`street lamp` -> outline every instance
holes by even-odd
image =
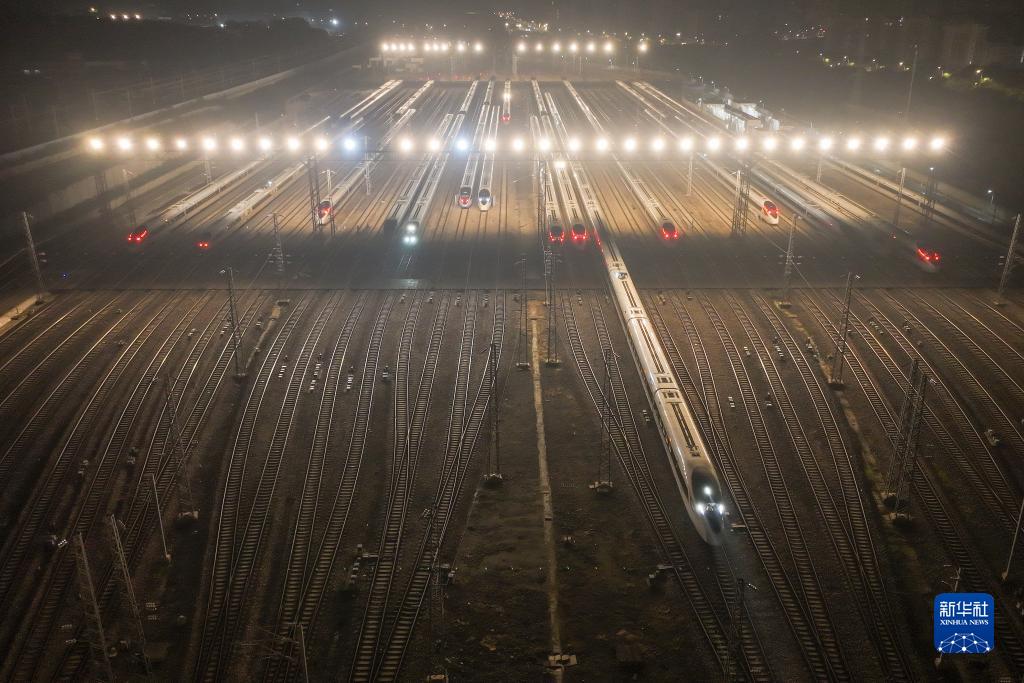
[[[994,193],[992,189],[987,189],[987,195],[989,196],[990,212],[991,210],[990,224],[994,225],[996,217],[995,197]]]

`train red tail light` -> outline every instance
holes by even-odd
[[[200,249],[205,250],[209,248],[210,244],[208,241],[202,240],[198,242],[197,243],[197,247]]]
[[[931,251],[920,247],[916,250],[919,258],[926,263],[938,263],[941,259],[941,254],[936,251]]]

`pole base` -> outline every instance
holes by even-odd
[[[1006,305],[1006,301],[1001,299],[997,299],[993,301],[993,305],[999,307],[1003,307]]]
[[[845,383],[841,380],[829,380],[827,385],[831,388],[835,390],[840,390],[845,388]]]
[[[241,373],[236,373],[233,375],[235,380],[240,382],[246,379],[247,377],[247,373],[245,372],[239,372]]]
[[[503,483],[503,476],[499,473],[491,473],[485,475],[483,479],[485,485],[493,488],[499,486]]]
[[[589,486],[589,488],[599,494],[606,495],[611,493],[614,487],[612,481],[608,480],[593,481]]]
[[[529,362],[521,361],[516,363],[516,368],[522,370],[528,370],[532,367]]]
[[[776,306],[781,309],[789,309],[792,305],[790,301],[786,300],[776,300]]]
[[[550,359],[546,359],[545,364],[550,367],[557,367],[561,365],[561,361],[558,359],[548,358]]]

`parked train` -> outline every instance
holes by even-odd
[[[605,244],[603,252],[611,286],[640,372],[655,410],[656,422],[667,450],[674,478],[690,520],[703,540],[712,545],[720,545],[726,525],[726,508],[720,483],[706,445],[674,376],[636,289],[614,245],[609,242]]]

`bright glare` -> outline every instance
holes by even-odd
[[[211,137],[204,137],[201,141],[201,146],[203,150],[208,152],[217,150],[217,140]]]
[[[101,151],[104,147],[104,143],[102,139],[95,137],[88,139],[88,144],[90,148],[94,151]]]
[[[555,161],[554,165],[556,169],[564,169],[566,164],[564,160],[559,159]]]
[[[388,52],[390,49],[390,45],[386,43],[385,43],[381,45],[381,48],[382,52]]]
[[[127,152],[132,150],[133,144],[130,138],[124,137],[119,137],[116,142],[118,148],[122,151]]]
[[[721,147],[722,142],[720,138],[716,137],[708,138],[707,144],[708,150],[713,152],[718,151]]]
[[[859,137],[853,137],[848,139],[846,143],[846,147],[848,151],[856,151],[860,148],[862,143]]]
[[[551,141],[547,138],[542,138],[539,142],[538,147],[543,151],[549,151],[551,147]]]
[[[932,151],[938,151],[942,150],[945,146],[946,142],[943,138],[939,137],[935,137],[930,141],[929,146]]]
[[[603,152],[607,150],[609,146],[608,140],[604,138],[599,138],[596,142],[596,146],[598,151]]]
[[[523,151],[525,144],[523,139],[518,137],[513,140],[513,144],[512,146],[514,151],[519,152]]]
[[[436,139],[431,138],[428,142],[428,149],[433,152],[439,151],[440,147],[440,142]]]
[[[544,48],[542,43],[537,43],[535,48],[537,52],[542,52]]]
[[[902,146],[903,150],[908,151],[912,151],[916,148],[918,143],[917,139],[912,137],[907,137],[902,142]]]
[[[465,51],[466,47],[464,43],[460,42],[456,44],[456,48],[457,52],[462,53]]]
[[[478,42],[477,41],[474,45],[474,51],[478,53],[482,52],[483,51],[483,47],[482,43]]]
[[[293,137],[289,137],[286,141],[286,146],[289,151],[296,151],[300,148],[301,144],[298,138]]]
[[[624,144],[624,148],[627,152],[631,152],[635,150],[637,146],[637,142],[634,138],[630,137],[625,140]]]
[[[560,52],[561,50],[561,46],[559,42],[555,42],[552,46],[552,51],[556,53]]]
[[[329,142],[324,138],[317,138],[314,142],[314,146],[317,151],[326,151],[329,146]]]
[[[778,140],[774,137],[766,137],[763,141],[763,147],[766,152],[771,152],[776,150],[778,146]]]
[[[517,47],[518,52],[524,52],[527,50],[527,46],[525,42],[520,42]]]
[[[188,147],[188,141],[182,138],[176,138],[174,144],[176,149],[180,151],[185,151]]]
[[[790,145],[792,152],[799,152],[803,150],[806,146],[806,142],[804,138],[800,137],[796,137],[791,140]]]
[[[581,147],[581,141],[577,138],[571,138],[568,142],[568,147],[570,151],[575,152],[579,151]]]
[[[232,137],[229,142],[229,145],[232,151],[239,152],[243,150],[245,145],[243,140],[236,137]]]
[[[679,142],[679,146],[681,151],[691,151],[693,148],[694,142],[691,137],[684,137]]]
[[[596,44],[592,41],[587,44],[586,48],[587,52],[592,53],[596,51]]]
[[[638,50],[642,53],[646,53],[648,49],[648,44],[646,43],[640,43],[638,46]]]
[[[399,145],[401,151],[406,152],[411,151],[413,147],[413,143],[411,139],[406,137],[400,140]]]
[[[569,48],[570,52],[575,53],[578,51],[578,45],[576,42],[572,42],[571,44],[570,42]]]
[[[735,144],[736,149],[738,152],[742,152],[746,151],[749,147],[749,139],[744,137],[736,139]]]
[[[485,141],[484,147],[486,152],[491,152],[495,151],[496,147],[496,140],[490,138]]]
[[[456,141],[456,148],[460,151],[466,151],[468,148],[468,144],[467,139],[461,138]]]
[[[350,137],[346,137],[343,142],[343,148],[347,151],[354,151],[356,147],[356,141]]]
[[[161,148],[160,139],[153,137],[148,137],[145,142],[146,148],[150,151],[157,151]]]
[[[664,140],[660,137],[652,140],[651,147],[654,152],[660,152],[664,150],[665,144]]]
[[[881,152],[886,150],[889,146],[890,142],[888,138],[884,137],[878,137],[874,142],[874,146],[875,150]]]
[[[261,151],[266,152],[271,150],[272,146],[272,142],[269,138],[265,137],[261,137],[258,141],[258,146]]]
[[[603,47],[605,53],[609,53],[610,54],[613,50],[614,48],[612,43],[610,42],[606,42]]]
[[[829,151],[833,145],[833,139],[826,137],[819,139],[818,147],[820,151],[825,152]]]

